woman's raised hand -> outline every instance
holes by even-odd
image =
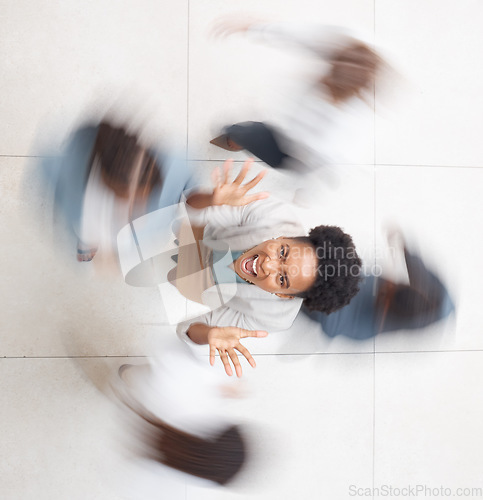
[[[214,186],[212,201],[212,205],[220,205],[243,206],[253,202],[267,198],[270,194],[267,192],[262,192],[255,194],[248,195],[247,193],[257,185],[262,180],[266,173],[266,169],[262,171],[251,180],[244,184],[242,184],[253,163],[253,159],[249,159],[244,164],[240,172],[232,183],[229,179],[233,162],[233,160],[228,160],[224,163],[222,172],[217,166],[212,173],[212,179]]]
[[[246,330],[236,327],[213,327],[209,329],[208,337],[208,341],[210,348],[210,364],[214,366],[216,352],[217,350],[224,365],[227,375],[232,376],[233,372],[230,363],[230,359],[234,367],[237,375],[240,378],[242,374],[242,368],[236,351],[240,352],[247,360],[252,367],[256,366],[254,359],[246,347],[240,343],[241,338],[254,337],[260,338],[268,336],[268,332],[256,330],[254,331]]]

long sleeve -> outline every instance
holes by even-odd
[[[291,299],[283,299],[272,295],[252,285],[244,284],[239,284],[239,293],[225,305],[206,314],[178,324],[177,331],[180,338],[193,345],[187,334],[190,324],[201,323],[211,326],[227,327],[231,326],[249,330],[264,330],[269,332],[280,331],[290,328],[298,313],[302,304],[302,299],[297,298]]]
[[[242,207],[222,206],[213,206],[203,209],[195,209],[186,205],[191,225],[205,227],[204,236],[204,243],[213,248],[217,248],[217,242],[221,242],[224,249],[226,245],[235,250],[246,250],[268,239],[281,236],[293,237],[305,235],[305,230],[296,211],[294,206],[283,202],[271,196],[267,199],[254,202]],[[190,192],[184,194],[185,199],[189,196]]]
[[[228,227],[242,224],[243,216],[246,206],[236,207],[227,205],[217,206],[212,206],[202,209],[196,209],[187,204],[186,207],[189,218],[192,225],[197,226],[204,227],[209,225],[213,227]],[[195,191],[203,191],[195,188],[195,189],[186,191],[183,195],[183,199],[187,200],[190,195]]]
[[[323,25],[308,25],[306,24],[300,25],[268,23],[266,24],[253,24],[247,31],[247,35],[254,40],[275,46],[301,48],[309,51],[324,59],[329,59],[335,51],[352,39],[349,31],[337,26]]]

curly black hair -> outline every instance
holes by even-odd
[[[311,244],[315,248],[318,261],[317,275],[313,286],[298,296],[304,299],[304,306],[310,310],[316,310],[329,314],[347,305],[358,292],[361,279],[361,260],[357,254],[352,238],[338,227],[321,225],[312,229],[307,237],[301,239]]]

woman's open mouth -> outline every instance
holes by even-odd
[[[248,275],[256,277],[258,274],[257,266],[257,262],[259,257],[259,255],[255,255],[251,257],[243,260],[241,264],[241,267],[244,272]]]

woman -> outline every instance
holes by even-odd
[[[223,173],[215,172],[214,179],[215,188],[210,192],[195,192],[188,196],[186,204],[194,236],[188,234],[190,242],[196,240],[196,244],[184,244],[181,233],[177,268],[174,281],[179,291],[189,298],[209,306],[208,312],[178,324],[177,332],[188,344],[209,345],[210,363],[214,363],[217,351],[229,377],[233,374],[230,362],[234,366],[237,376],[241,376],[242,370],[236,351],[240,351],[254,368],[255,362],[247,349],[240,343],[240,339],[248,337],[266,337],[268,331],[281,331],[291,326],[303,303],[311,309],[332,313],[350,302],[359,290],[361,263],[351,237],[336,226],[318,226],[312,229],[308,236],[292,205],[268,197],[267,193],[248,194],[263,177],[264,172],[243,184],[252,163],[248,160],[234,180],[230,182],[231,161],[226,161]]]
[[[81,262],[91,261],[99,250],[108,255],[117,253],[117,234],[120,229],[137,217],[161,208],[178,203],[183,190],[191,186],[191,172],[186,163],[173,156],[148,147],[140,142],[137,134],[129,132],[125,126],[117,126],[106,120],[97,125],[89,125],[79,128],[73,135],[64,154],[55,196],[56,206],[65,218],[78,239],[77,248],[77,259]]]
[[[321,65],[318,74],[283,111],[283,118],[273,125],[262,122],[244,122],[225,127],[222,135],[212,140],[212,144],[231,151],[247,150],[274,168],[286,168],[307,173],[316,171],[333,163],[350,163],[354,160],[346,152],[361,149],[356,146],[364,135],[362,128],[352,131],[348,125],[354,121],[354,115],[364,116],[364,103],[370,103],[373,96],[375,80],[380,78],[386,64],[378,54],[366,43],[354,37],[344,29],[327,26],[288,26],[280,24],[237,22],[220,22],[217,32],[220,36],[240,32],[265,43],[302,49],[315,56]],[[342,143],[340,136],[344,136]]]
[[[226,415],[228,402],[226,397],[228,385],[220,383],[219,375],[208,369],[190,351],[186,346],[175,339],[164,339],[155,357],[151,359],[149,365],[122,365],[119,370],[120,381],[114,384],[115,393],[128,410],[128,433],[135,440],[132,444],[136,452],[135,475],[131,482],[132,498],[158,498],[162,481],[171,478],[184,482],[189,479],[201,485],[217,485],[226,486],[236,478],[248,461],[249,447],[244,426],[235,423]]]

